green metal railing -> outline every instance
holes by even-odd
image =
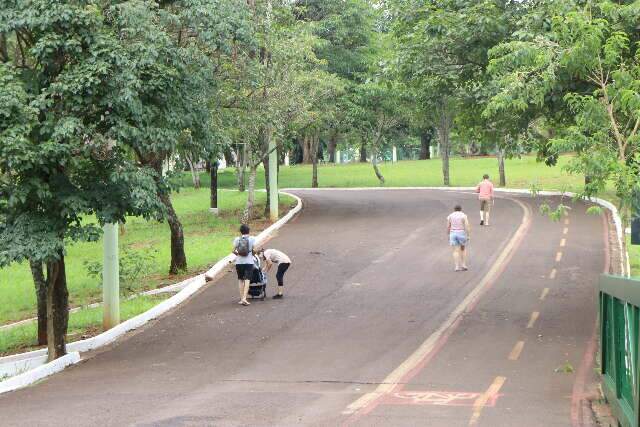
[[[638,355],[639,343],[638,338],[640,314],[640,281],[611,275],[602,275],[599,282],[600,345],[600,367],[602,378],[602,386],[605,396],[611,407],[613,413],[621,426],[640,427],[640,409],[639,398],[640,394],[638,370]]]

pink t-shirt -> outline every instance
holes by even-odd
[[[476,192],[479,193],[479,199],[482,200],[488,200],[492,199],[494,190],[494,187],[491,181],[487,180],[483,180],[483,181],[479,183],[476,189]]]

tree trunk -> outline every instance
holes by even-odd
[[[210,209],[218,209],[218,173],[219,161],[215,160],[211,163],[210,170]]]
[[[421,152],[420,150],[419,160],[426,160],[431,158],[430,147],[431,146],[432,134],[430,131],[422,131],[420,137],[421,135]]]
[[[304,138],[298,140],[301,145],[302,151],[302,164],[309,164],[313,163],[313,158],[316,157],[317,159],[317,146],[315,150],[312,148],[313,142],[313,137],[311,136],[305,135]]]
[[[504,158],[505,156],[505,150],[501,148],[497,148],[497,156],[499,172],[499,185],[502,187],[506,187],[506,179]]]
[[[329,156],[329,162],[331,163],[335,163],[336,159],[336,151],[338,140],[338,132],[333,132],[330,137],[327,148]]]
[[[185,155],[185,159],[189,167],[192,177],[193,188],[198,189],[201,187],[200,177],[195,167],[195,163],[194,162],[190,155]]]
[[[312,169],[312,188],[318,188],[319,184],[318,183],[318,173],[317,156],[314,156],[313,160]]]
[[[227,167],[231,167],[231,165],[235,164],[234,157],[231,149],[230,148],[226,148],[223,152],[224,157]]]
[[[47,296],[46,300],[47,314],[48,362],[66,355],[66,335],[68,324],[69,309],[64,256],[61,250],[59,254],[59,260],[47,263]]]
[[[377,160],[377,152],[373,151],[372,150],[371,157],[371,162],[375,173],[381,184],[381,185],[385,185],[385,180],[378,167]]]
[[[312,188],[318,188],[318,155],[319,135],[312,135],[308,138],[311,141],[310,145],[310,149],[312,153]]]
[[[362,163],[366,163],[367,161],[367,154],[366,147],[363,143],[360,148],[360,160],[358,160]]]
[[[242,145],[244,146],[239,150],[238,155],[239,157],[237,162],[236,171],[237,183],[238,189],[241,193],[245,191],[245,172],[247,161],[246,145]]]
[[[37,331],[38,345],[47,345],[47,284],[43,269],[43,264],[40,262],[30,260],[30,267],[37,297],[37,317],[38,329]]]
[[[442,164],[443,180],[444,186],[449,186],[450,184],[449,164],[450,146],[450,127],[451,121],[449,113],[445,105],[443,105],[440,114],[440,121],[438,131]]]
[[[0,61],[7,63],[9,60],[7,42],[6,34],[4,32],[0,32]]]
[[[255,186],[257,167],[252,165],[250,167],[248,189],[248,196],[245,208],[243,215],[241,219],[242,223],[248,223],[253,217],[253,210],[255,202]]]
[[[170,274],[174,275],[187,269],[187,263],[186,254],[184,248],[184,235],[182,225],[173,207],[169,194],[163,192],[158,194],[161,201],[167,209],[167,220],[171,233],[171,260],[169,272]]]

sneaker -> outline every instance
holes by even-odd
[[[238,304],[245,306],[247,306],[251,304],[247,301],[239,301]]]
[[[481,226],[484,225],[484,220],[481,220],[480,223]]]
[[[283,299],[283,295],[281,294],[277,294],[272,297],[274,299]]]

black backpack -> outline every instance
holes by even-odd
[[[248,256],[251,252],[251,247],[250,242],[248,237],[244,236],[240,237],[236,245],[236,251],[238,255],[244,257]]]

